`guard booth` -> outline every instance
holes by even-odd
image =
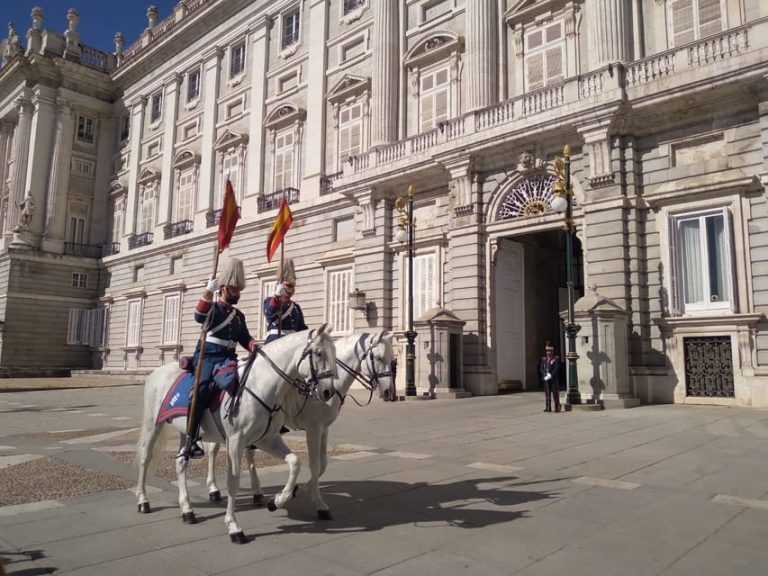
[[[414,322],[414,330],[417,334],[416,342],[416,373],[415,377],[418,395],[433,398],[460,398],[472,396],[464,389],[462,380],[463,370],[463,358],[462,341],[464,322],[449,310],[438,307],[429,310]]]

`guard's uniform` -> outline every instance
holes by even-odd
[[[544,356],[539,360],[539,373],[545,389],[545,411],[551,411],[551,405],[553,399],[557,413],[561,410],[559,397],[560,387],[559,375],[561,364],[561,360],[559,356],[553,354],[551,358]],[[548,373],[552,377],[549,379],[545,378]]]
[[[278,338],[278,326],[281,335],[309,329],[305,323],[303,313],[300,307],[296,302],[290,301],[288,303],[282,302],[282,311],[281,308],[281,299],[276,296],[270,296],[263,301],[263,309],[264,317],[267,322],[267,331],[266,344]]]

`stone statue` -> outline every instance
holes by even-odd
[[[536,168],[536,158],[531,150],[524,150],[520,155],[518,165],[518,171],[523,172],[528,172]]]
[[[28,228],[33,216],[35,208],[34,201],[30,196],[26,196],[23,201],[19,204],[19,208],[21,209],[16,230],[22,230]]]

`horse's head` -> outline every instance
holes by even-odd
[[[334,380],[338,377],[336,362],[336,355],[334,343],[327,330],[327,324],[323,324],[319,329],[309,331],[305,347],[298,363],[299,377],[306,382],[312,395],[320,400],[327,401],[335,394]]]
[[[361,369],[373,388],[378,390],[380,398],[386,401],[391,399],[394,392],[392,365],[395,358],[394,349],[392,343],[392,335],[387,333],[385,329],[370,336],[367,343],[364,357],[362,361]]]

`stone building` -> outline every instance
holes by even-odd
[[[228,253],[245,261],[249,284],[242,301],[253,334],[264,333],[259,303],[275,286],[275,269],[265,258],[266,237],[282,196],[288,197],[294,217],[285,252],[296,261],[299,299],[310,324],[328,321],[341,333],[378,326],[393,329],[401,343],[406,325],[406,247],[394,239],[400,217],[394,200],[415,187],[414,318],[438,306],[463,323],[460,346],[462,387],[476,394],[496,394],[501,383],[537,388],[536,364],[544,339],[561,341],[559,313],[566,307],[563,217],[550,209],[555,159],[570,144],[575,203],[577,307],[582,318],[621,317],[619,333],[607,337],[598,321],[579,336],[580,386],[584,395],[639,399],[644,402],[713,402],[768,406],[768,215],[765,186],[768,182],[768,4],[755,0],[185,0],[161,21],[152,7],[142,37],[126,48],[118,35],[114,54],[97,53],[78,42],[76,12],[63,36],[42,29],[38,12],[23,44],[15,32],[4,42],[0,86],[0,149],[5,241],[0,263],[2,335],[0,365],[7,371],[31,364],[144,371],[192,351],[198,331],[190,313],[212,268],[216,227],[225,180],[232,180],[243,215]],[[365,309],[350,309],[348,295],[364,292]],[[417,354],[429,354],[428,341],[417,341]],[[607,373],[621,376],[611,390]]]

